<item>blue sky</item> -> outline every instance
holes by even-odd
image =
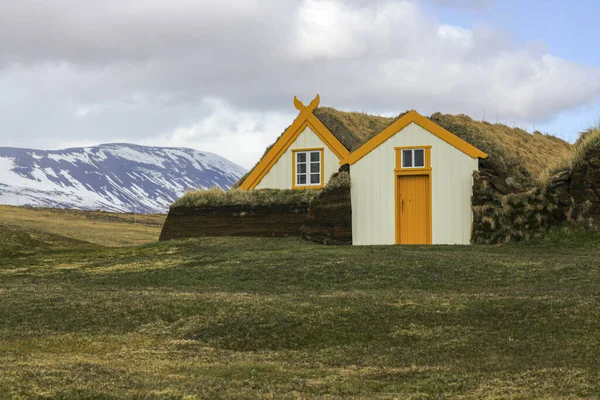
[[[428,4],[429,11],[437,17],[440,23],[451,24],[470,29],[479,24],[487,26],[497,31],[506,33],[514,41],[523,46],[539,46],[548,53],[583,65],[600,67],[600,51],[598,37],[597,19],[600,14],[600,2],[592,0],[577,0],[573,1],[557,0],[495,0],[481,1],[473,0],[469,6],[460,7],[439,5],[444,2],[440,1]],[[589,104],[560,112],[549,122],[536,124],[535,129],[572,141],[577,138],[579,132],[600,121],[600,98]],[[534,124],[533,117],[531,121],[521,121],[522,126],[530,132],[533,128]]]

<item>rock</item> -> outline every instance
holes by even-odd
[[[498,191],[503,194],[509,194],[513,192],[513,188],[509,185],[506,182],[506,180],[499,177],[493,177],[490,181],[491,185]]]
[[[512,188],[519,190],[521,190],[521,185],[517,183],[515,179],[512,177],[508,177],[505,179],[505,183]]]

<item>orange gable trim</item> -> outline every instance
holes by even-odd
[[[355,163],[390,138],[412,123],[416,124],[466,154],[473,158],[487,158],[488,155],[430,120],[422,116],[415,111],[411,110],[401,118],[372,138],[342,160],[341,159],[340,164],[353,164]]]
[[[349,155],[349,152],[340,142],[312,113],[318,104],[318,94],[317,98],[311,102],[310,106],[304,107],[295,97],[295,105],[301,112],[288,129],[283,134],[239,187],[243,190],[250,190],[255,188],[281,157],[288,149],[305,128],[309,127],[338,158],[342,160]]]

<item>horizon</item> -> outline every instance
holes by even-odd
[[[218,155],[218,154],[208,151],[182,146],[160,146],[140,144],[135,143],[117,142],[110,143],[102,143],[91,145],[80,146],[70,147],[52,148],[42,149],[30,147],[0,146],[0,149],[11,149],[28,150],[40,152],[44,152],[61,151],[83,149],[92,148],[96,148],[104,146],[118,145],[129,146],[135,146],[149,148],[174,149],[192,150],[193,151]]]

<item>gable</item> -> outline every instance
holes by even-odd
[[[397,120],[378,134],[373,137],[341,161],[340,164],[354,164],[393,136],[397,134],[412,123],[416,124],[428,132],[449,144],[462,152],[472,158],[487,158],[487,154],[461,139],[455,135],[414,111],[410,111],[406,114]]]
[[[308,124],[293,142],[288,149],[270,169],[253,189],[257,190],[262,189],[302,189],[307,188],[314,189],[323,187],[328,181],[330,176],[339,170],[340,166],[339,164],[340,158],[331,151],[315,133]],[[295,153],[302,151],[316,151],[320,153],[321,169],[321,182],[316,185],[311,185],[304,187],[296,185],[296,174]]]
[[[313,110],[318,106],[319,98],[317,94],[317,98],[311,102],[309,106],[305,106],[295,98],[295,107],[300,110],[300,114],[259,162],[239,187],[243,190],[250,190],[256,188],[261,181],[287,151],[305,129],[309,128],[332,153],[340,160],[348,156],[349,152],[341,143],[313,114]]]

